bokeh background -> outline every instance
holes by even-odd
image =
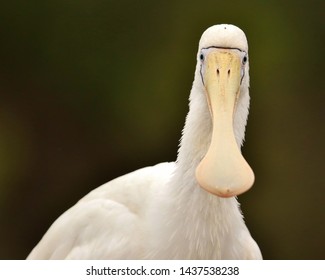
[[[239,198],[249,229],[261,248],[265,259],[325,259],[325,233],[324,104],[324,2],[320,0],[222,1],[207,1],[169,0],[165,1],[99,0],[16,0],[2,1],[0,12],[0,259],[24,259],[54,220],[80,198],[96,187],[118,176],[147,165],[175,160],[178,144],[188,107],[187,101],[193,79],[198,41],[205,28],[217,23],[234,23],[244,30],[249,40],[251,76],[251,108],[243,153],[255,171],[256,181],[253,189]]]

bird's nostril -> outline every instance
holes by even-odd
[[[219,75],[219,69],[217,69],[217,75]]]
[[[230,74],[230,68],[228,71],[228,77]]]

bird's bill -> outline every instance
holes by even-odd
[[[209,192],[221,197],[230,197],[238,195],[248,190],[254,184],[254,173],[242,155],[235,138],[233,126],[234,111],[236,106],[236,102],[240,92],[242,62],[240,56],[235,51],[223,49],[219,49],[209,53],[205,59],[205,67],[202,76],[206,90],[208,102],[212,119],[212,124],[213,128],[211,142],[210,146],[205,156],[196,169],[196,177],[200,186]]]

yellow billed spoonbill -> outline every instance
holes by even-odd
[[[143,168],[113,180],[92,191],[56,220],[38,244],[29,255],[27,259],[262,259],[259,247],[251,236],[244,222],[236,196],[248,190],[254,182],[254,173],[243,157],[240,149],[244,138],[249,106],[249,69],[247,40],[243,31],[234,25],[222,24],[210,27],[205,31],[200,39],[194,80],[190,96],[189,112],[187,116],[176,161]]]

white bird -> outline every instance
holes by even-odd
[[[176,161],[143,168],[113,180],[92,191],[57,219],[29,255],[27,259],[262,259],[260,249],[250,234],[244,222],[236,197],[250,188],[254,181],[254,173],[243,157],[240,150],[244,138],[249,106],[249,78],[248,47],[246,37],[243,31],[234,25],[223,24],[209,27],[200,38],[194,81],[190,95],[190,105]]]

